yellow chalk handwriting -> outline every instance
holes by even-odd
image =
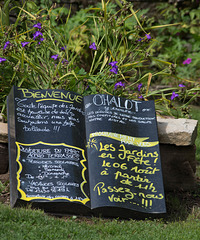
[[[144,174],[142,173],[147,174],[154,174],[158,171],[159,171],[161,170],[156,167],[152,168],[154,167],[148,167],[145,169],[141,169],[137,167],[139,166],[134,166],[136,167],[132,167],[130,170],[130,171],[134,171],[136,173]]]
[[[105,187],[105,183],[104,182],[100,182],[96,184],[93,189],[95,192],[96,190],[98,194],[100,197],[100,195],[108,192],[111,193],[113,192],[118,193],[129,193],[130,191],[130,189],[128,188],[121,187],[111,186]]]
[[[115,151],[116,149],[117,148],[113,147],[113,144],[105,144],[104,146],[102,142],[100,142],[100,146],[99,151]]]
[[[111,196],[108,196],[109,201],[112,202],[123,202],[134,199],[134,197],[136,194],[137,193],[132,193],[130,190],[130,192],[125,194],[124,197],[119,196],[115,196],[113,193]]]
[[[105,159],[106,158],[115,159],[115,157],[110,153],[103,153],[97,157],[104,158]]]
[[[99,196],[106,193],[112,193],[111,196],[108,196],[108,200],[111,202],[124,202],[133,199],[136,194],[136,193],[131,192],[131,190],[130,189],[126,187],[127,188],[122,187],[110,186],[105,187],[105,183],[103,182],[98,182],[93,189],[93,191],[97,191],[97,193]],[[118,195],[118,196],[115,195],[116,193],[121,194],[119,193],[124,193],[124,196],[122,197]]]
[[[138,182],[151,183],[151,181],[147,178],[145,177],[147,176],[142,177],[138,174],[137,176],[133,175],[129,175],[128,173],[123,173],[119,171],[118,170],[115,174],[114,172],[115,178],[116,181],[119,177],[128,179],[134,181]]]
[[[158,194],[159,195],[151,194],[147,194],[140,192],[139,191],[138,196],[143,198],[144,199],[149,198],[147,199],[152,199],[150,198],[155,199],[163,199],[164,197],[162,193]]]
[[[104,160],[102,166],[103,167],[111,167],[111,163],[107,161]]]
[[[128,179],[124,179],[119,182],[125,185],[133,186],[132,182]]]
[[[81,103],[83,99],[83,97],[79,95],[73,94],[75,93],[68,92],[66,93],[58,90],[54,90],[50,91],[49,90],[43,91],[43,92],[39,90],[35,90],[23,89],[20,88],[19,90],[21,90],[23,94],[23,97],[28,98],[30,98],[41,99],[36,101],[41,101],[54,100],[52,101],[58,100],[59,102],[59,98],[61,100],[67,100],[67,102],[72,103],[74,102]]]
[[[140,185],[134,187],[141,189],[149,190],[153,192],[157,192],[156,188],[155,188],[153,183],[149,184],[151,185],[147,185],[143,186],[142,184],[138,184]]]
[[[151,165],[149,160],[143,160],[143,156],[139,154],[142,152],[140,151],[138,152],[137,150],[133,150],[131,151],[126,149],[125,145],[123,144],[122,144],[118,147],[121,147],[117,150],[120,152],[123,152],[118,154],[119,159],[124,160],[126,159],[128,161],[132,161],[136,164],[142,165],[143,164],[148,166]]]
[[[110,167],[119,168],[123,170],[127,170],[127,166],[126,163],[122,163],[122,164],[116,162],[112,163],[108,162],[109,161],[104,160],[102,166],[103,167]]]
[[[108,171],[107,173],[108,169],[109,168],[106,168],[99,174],[104,175],[109,175]]]
[[[152,200],[148,200],[142,199],[142,204],[145,208],[149,207],[150,209],[152,206]]]

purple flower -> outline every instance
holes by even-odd
[[[112,61],[114,62],[110,62],[109,65],[111,65],[112,69],[111,67],[110,72],[114,72],[112,73],[116,74],[118,73],[118,66],[115,64],[119,63],[116,61]]]
[[[143,38],[139,38],[138,40],[139,42],[143,40]]]
[[[183,84],[179,84],[179,87],[187,87]]]
[[[30,43],[28,42],[22,42],[21,41],[22,47],[24,47],[28,44]]]
[[[55,60],[59,59],[58,58],[58,54],[56,55],[52,55],[51,58],[53,58]]]
[[[0,57],[0,63],[5,62],[3,61],[7,61],[7,59],[3,58]]]
[[[114,86],[115,90],[116,89],[119,87],[123,87],[124,89],[125,85],[125,84],[120,81],[121,82],[116,83]]]
[[[138,91],[140,92],[142,85],[142,83],[138,84]]]
[[[65,59],[63,59],[62,63],[65,64],[69,64],[69,61]]]
[[[89,47],[90,49],[97,50],[97,48],[95,44],[95,42],[93,42]]]
[[[41,23],[36,23],[38,24],[34,24],[33,27],[36,28],[41,29]]]
[[[172,100],[180,95],[176,94],[178,93],[172,92],[171,100]]]
[[[38,44],[41,44],[42,41],[44,41],[44,38],[40,38],[38,42]]]
[[[42,36],[44,35],[39,31],[36,31],[33,35],[33,37],[34,41],[37,37]]]
[[[114,62],[110,62],[109,65],[112,65],[110,66],[115,67],[118,62],[116,61],[112,61]]]
[[[146,36],[148,40],[152,38],[151,37],[150,34],[146,34],[145,36]]]
[[[11,42],[7,41],[4,46],[3,49],[4,51],[10,43]]]
[[[183,62],[184,66],[186,64],[190,64],[192,60],[191,58],[188,58],[184,61]]]
[[[61,50],[64,51],[65,51],[66,47],[65,45],[65,47],[61,47]]]
[[[141,95],[137,98],[142,99],[143,99],[145,98]]]
[[[110,72],[114,72],[112,73],[117,74],[118,72],[118,66],[114,66],[114,68],[113,66],[111,70],[110,68]]]

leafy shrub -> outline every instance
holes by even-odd
[[[164,61],[173,63],[176,71],[176,79],[182,83],[183,80],[187,86],[191,87],[191,84],[195,85],[199,79],[200,70],[198,66],[200,57],[200,31],[199,27],[200,19],[200,6],[193,8],[192,4],[186,7],[179,7],[174,4],[164,3],[156,5],[155,13],[151,20],[150,25],[156,24],[160,26],[173,23],[178,23],[175,25],[170,27],[162,28],[158,28],[154,30],[154,34],[156,34],[157,45],[155,46],[153,55],[160,59]],[[165,78],[160,82],[166,84],[171,83],[171,77],[169,78]],[[184,60],[190,59],[191,60],[188,62]]]
[[[147,22],[142,15],[146,10],[141,13],[134,10],[132,4],[122,1],[115,0],[115,4],[109,1],[98,4],[94,7],[80,10],[76,14],[71,16],[70,9],[62,8],[39,9],[33,1],[29,1],[21,7],[15,6],[18,11],[18,16],[14,24],[7,26],[2,24],[2,29],[0,36],[2,45],[0,49],[0,75],[1,81],[0,102],[4,102],[7,95],[13,85],[26,88],[61,88],[77,92],[84,95],[99,93],[105,93],[123,96],[127,98],[144,100],[155,99],[157,108],[162,114],[172,114],[171,110],[175,108],[172,104],[173,100],[179,98],[185,100],[192,96],[193,100],[196,96],[195,92],[200,90],[197,86],[186,89],[185,85],[177,81],[175,85],[169,88],[165,88],[160,90],[154,89],[150,89],[151,82],[155,82],[159,76],[170,77],[176,77],[173,71],[174,64],[167,61],[172,60],[165,58],[161,59],[151,58],[151,54],[155,52],[156,46],[158,40],[152,37],[150,30],[155,27],[149,26],[147,32]],[[160,50],[158,57],[162,54]]]

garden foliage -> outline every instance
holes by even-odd
[[[143,15],[148,13],[148,9],[134,9],[134,5],[125,1],[107,1],[103,0],[95,6],[82,9],[75,14],[71,14],[71,9],[63,7],[40,8],[32,1],[28,0],[22,5],[9,5],[11,1],[7,0],[0,10],[0,24],[1,28],[0,35],[1,44],[0,51],[0,101],[3,112],[5,108],[5,100],[13,84],[19,87],[43,89],[52,88],[71,90],[84,95],[99,93],[119,95],[130,99],[145,100],[155,99],[157,111],[163,114],[175,114],[176,118],[184,115],[178,115],[173,102],[177,99],[181,100],[181,114],[185,114],[187,105],[198,96],[199,90],[198,73],[196,69],[199,57],[199,46],[196,41],[199,37],[199,30],[192,25],[188,19],[188,13],[185,9],[177,19],[173,18],[178,11],[165,5],[159,6],[157,12],[161,11],[162,18],[147,18]],[[16,21],[11,25],[4,21],[7,7],[11,6],[9,11],[14,11],[17,15]],[[200,20],[199,12],[193,11],[189,13],[189,17],[195,24]],[[188,36],[188,41],[181,38],[188,30],[193,37]],[[169,85],[159,89],[155,87],[160,83]],[[170,19],[165,17],[169,15]]]

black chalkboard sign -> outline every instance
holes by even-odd
[[[9,149],[11,197],[11,206],[30,203],[34,206],[43,208],[47,211],[81,214],[101,214],[106,216],[133,217],[139,213],[148,214],[160,214],[166,212],[157,129],[154,105],[154,101],[135,101],[109,95],[99,94],[82,97],[81,95],[65,90],[32,90],[13,87],[7,99],[8,111]]]

